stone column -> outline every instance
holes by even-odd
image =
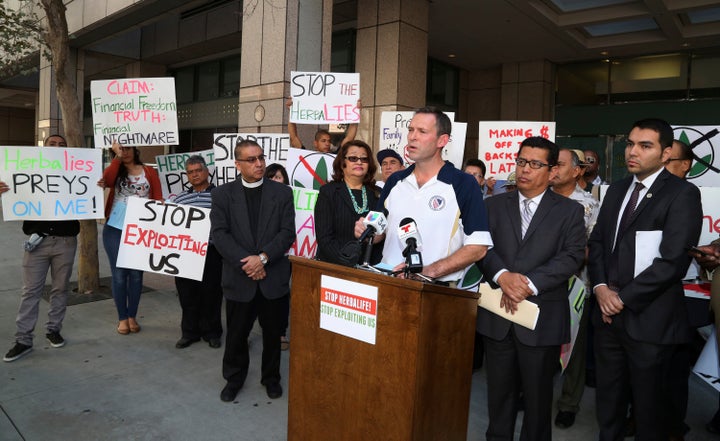
[[[356,59],[356,71],[360,73],[361,93],[363,108],[357,137],[366,141],[376,148],[379,143],[378,128],[382,111],[409,110],[424,106],[426,97],[426,82],[428,31],[428,0],[358,0]]]
[[[332,25],[332,0],[292,0],[268,2],[255,0],[244,0],[243,11],[242,55],[240,81],[238,126],[240,132],[286,132],[288,119],[284,97],[289,96],[289,80],[291,70],[326,71],[330,68]],[[300,139],[307,139],[306,132],[314,133],[315,129],[309,126],[299,125]]]
[[[505,63],[502,67],[502,77],[501,120],[547,121],[554,120],[554,65],[546,60],[539,60],[515,63]]]

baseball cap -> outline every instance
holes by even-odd
[[[569,149],[573,152],[576,153],[579,159],[579,167],[583,167],[588,165],[586,161],[584,152],[582,150],[576,149]]]
[[[504,187],[517,185],[516,182],[516,174],[517,173],[513,172],[508,175],[508,176],[505,183],[501,186],[504,188]]]
[[[377,159],[379,164],[382,164],[382,161],[387,158],[390,157],[397,159],[400,163],[401,165],[405,164],[401,156],[394,150],[390,148],[386,149],[380,150],[377,154]]]

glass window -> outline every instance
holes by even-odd
[[[189,66],[177,70],[174,74],[175,79],[176,99],[179,104],[190,103],[194,100],[194,66]]]
[[[433,59],[428,59],[427,87],[426,94],[426,100],[427,104],[436,106],[444,110],[457,110],[458,103],[459,83],[459,70],[452,66]]]
[[[222,80],[221,97],[231,97],[239,95],[240,79],[240,56],[232,58],[226,59],[222,61]]]
[[[577,63],[557,66],[557,82],[556,103],[559,105],[578,105],[583,104],[588,105],[603,104],[607,102],[608,87],[610,66],[610,60],[600,60],[587,63]]]
[[[220,85],[220,61],[214,61],[201,64],[197,66],[197,100],[200,101],[217,99],[219,95]]]
[[[611,102],[664,100],[685,99],[687,94],[688,74],[688,54],[666,54],[664,55],[645,56],[628,59],[618,59],[612,61],[610,77]]]
[[[355,60],[356,38],[356,32],[354,28],[342,31],[334,32],[332,36],[331,51],[331,71],[348,73],[355,72]]]

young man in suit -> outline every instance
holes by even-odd
[[[595,331],[595,354],[597,369],[596,409],[601,441],[623,439],[628,393],[632,391],[637,438],[642,439],[668,439],[668,429],[662,416],[661,386],[664,366],[674,346],[687,340],[690,329],[683,301],[684,292],[681,282],[691,260],[687,250],[698,242],[702,219],[702,208],[699,190],[693,185],[673,175],[664,168],[664,163],[669,159],[674,132],[667,122],[657,119],[644,119],[634,124],[627,140],[625,158],[630,176],[611,185],[604,199],[596,225],[589,240],[589,257],[588,272],[597,303],[591,318]],[[637,260],[638,256],[647,258],[645,264]]]
[[[271,399],[279,398],[282,394],[280,383],[280,338],[287,315],[285,304],[288,293],[291,268],[287,253],[295,238],[293,194],[289,186],[263,178],[265,171],[265,156],[260,146],[255,141],[243,140],[235,148],[236,166],[242,177],[213,190],[211,216],[213,241],[223,259],[222,286],[226,304],[227,332],[223,364],[223,376],[227,382],[221,393],[221,401],[232,402],[246,380],[249,364],[248,337],[257,314],[263,336],[261,381]]]
[[[519,394],[523,393],[525,409],[520,440],[551,440],[553,377],[559,366],[560,346],[570,340],[570,318],[568,298],[568,279],[580,269],[585,256],[586,235],[582,205],[547,189],[556,171],[559,148],[552,142],[542,137],[531,137],[522,142],[516,161],[516,190],[486,198],[493,248],[489,249],[481,263],[484,276],[499,285],[503,292],[501,304],[507,311],[515,311],[519,302],[526,300],[537,304],[540,310],[535,331],[525,328],[482,308],[478,309],[477,329],[484,337],[487,359],[488,405],[489,424],[486,434],[488,440],[513,440]]]

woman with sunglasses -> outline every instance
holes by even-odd
[[[115,157],[104,171],[103,177],[98,183],[101,187],[109,189],[105,210],[107,221],[103,230],[103,242],[110,264],[112,279],[112,292],[119,319],[117,333],[124,335],[141,331],[136,319],[142,287],[143,271],[116,267],[128,197],[135,197],[162,200],[162,191],[158,173],[151,167],[144,165],[140,158],[140,151],[135,147],[124,147],[115,142],[111,147]]]
[[[377,168],[371,149],[364,141],[354,140],[344,144],[339,151],[333,163],[333,181],[321,186],[315,208],[315,228],[318,247],[317,258],[323,261],[350,266],[363,262],[365,244],[359,245],[354,235],[355,222],[376,208],[381,190],[375,185],[375,175]],[[383,246],[374,245],[369,263],[374,264],[380,261]]]

